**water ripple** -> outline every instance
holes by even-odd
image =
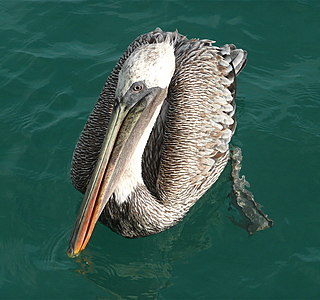
[[[250,95],[256,95],[255,99],[246,99],[247,104],[245,113],[248,117],[240,119],[242,126],[238,130],[244,130],[249,126],[257,126],[261,130],[281,137],[292,141],[296,140],[297,134],[293,128],[298,128],[314,136],[320,132],[320,124],[315,116],[319,114],[318,93],[320,86],[317,79],[317,74],[319,74],[320,61],[317,59],[312,59],[308,58],[302,58],[297,62],[284,64],[285,70],[270,69],[259,67],[251,67],[252,72],[246,74],[247,87],[250,81]]]

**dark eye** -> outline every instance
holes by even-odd
[[[144,86],[142,84],[138,83],[136,84],[134,84],[132,88],[133,91],[138,92],[143,90]]]

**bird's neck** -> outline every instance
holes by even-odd
[[[186,202],[182,201],[177,201],[172,205],[168,205],[159,201],[156,197],[151,194],[145,184],[138,184],[133,192],[127,197],[126,201],[119,203],[119,200],[116,200],[115,195],[111,197],[104,209],[100,217],[100,221],[119,234],[128,238],[134,238],[147,236],[159,233],[177,224],[183,218],[195,201]]]

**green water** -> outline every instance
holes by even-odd
[[[319,202],[320,136],[320,2],[316,1],[44,1],[2,1],[0,3],[0,114],[1,156],[0,179],[1,196],[0,209],[1,228],[0,243],[1,264],[0,271],[0,299],[273,299],[320,299],[320,207]],[[179,225],[159,235],[135,240],[123,239],[99,223],[87,248],[77,259],[69,259],[65,254],[71,229],[82,197],[73,187],[69,178],[70,161],[76,141],[109,73],[130,42],[139,35],[152,30],[157,26],[170,31],[177,29],[190,38],[196,37],[216,40],[218,45],[231,42],[249,52],[249,62],[239,77],[237,105],[238,128],[232,143],[242,148],[244,158],[242,172],[250,182],[256,200],[264,206],[263,210],[275,221],[274,227],[249,237],[245,231],[230,222],[228,209],[230,186],[228,169],[211,190],[202,198]]]

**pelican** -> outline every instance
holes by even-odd
[[[195,203],[212,185],[216,181],[228,162],[229,156],[229,143],[236,128],[235,111],[236,77],[245,65],[247,53],[231,44],[217,47],[212,40],[189,39],[177,32],[165,32],[158,28],[135,39],[121,57],[108,78],[80,136],[73,155],[71,174],[72,182],[76,189],[85,194],[73,228],[67,253],[71,257],[77,256],[86,246],[98,220],[115,232],[127,238],[143,237],[159,233],[177,224]]]

